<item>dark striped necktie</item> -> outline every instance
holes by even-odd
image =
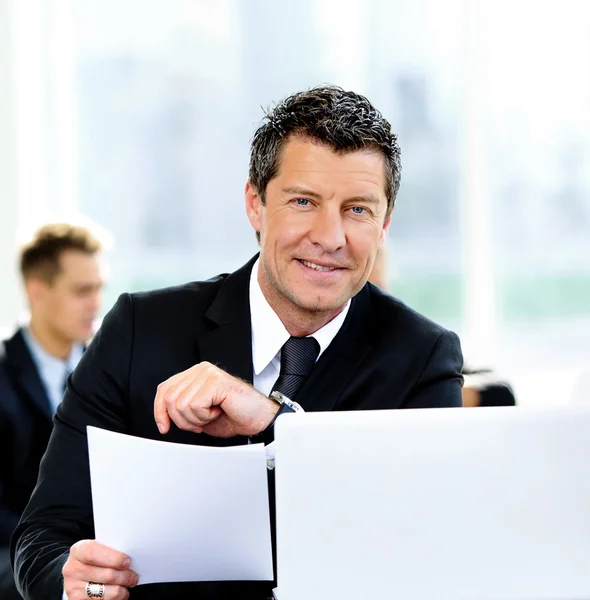
[[[290,399],[294,400],[298,390],[311,372],[319,355],[320,349],[319,343],[312,337],[290,337],[281,349],[281,363],[279,376],[271,391],[278,391]]]

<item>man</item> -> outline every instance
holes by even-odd
[[[99,310],[102,281],[97,257],[102,245],[87,229],[67,224],[49,224],[39,229],[20,252],[20,268],[30,312],[29,324],[18,329],[12,338],[0,343],[0,517],[0,599],[20,598],[16,590],[8,559],[9,539],[35,486],[40,461],[48,442],[52,426],[52,416],[62,399],[67,375],[72,371],[82,356],[84,344],[91,336],[93,323]]]
[[[225,582],[145,585],[133,589],[138,582],[130,557],[94,541],[86,433],[87,424],[156,440],[212,446],[244,445],[251,435],[271,440],[273,419],[287,407],[268,397],[278,390],[310,411],[452,406],[461,406],[462,360],[458,338],[367,283],[376,253],[386,235],[400,179],[399,147],[388,123],[366,98],[328,85],[290,96],[271,110],[253,138],[249,176],[245,191],[246,214],[260,242],[260,254],[235,273],[171,289],[120,297],[68,383],[37,486],[13,539],[15,572],[23,595],[32,600],[58,598],[64,589],[69,600],[92,597],[127,598],[131,587],[132,599],[177,598],[263,600],[271,595],[272,582]]]

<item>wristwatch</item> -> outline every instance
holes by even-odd
[[[274,425],[277,418],[283,414],[299,412],[299,411],[303,412],[303,408],[297,403],[293,401],[279,391],[274,391],[270,394],[269,398],[279,405],[279,409],[270,423],[263,431],[256,435],[250,436],[250,443],[262,442],[268,444],[274,441]]]
[[[285,413],[303,411],[302,407],[297,403],[293,401],[283,394],[277,391],[273,391],[269,396],[274,402],[278,404],[280,408],[271,422],[268,427],[273,426],[278,416]]]

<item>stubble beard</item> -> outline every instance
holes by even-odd
[[[284,311],[302,318],[308,317],[315,320],[322,315],[333,313],[338,313],[345,305],[350,298],[344,294],[327,305],[322,302],[322,294],[318,293],[315,301],[304,301],[296,292],[280,282],[268,268],[262,262],[263,277],[266,281],[266,285],[267,291],[272,298],[269,303]]]

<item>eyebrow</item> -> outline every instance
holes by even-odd
[[[317,199],[321,198],[320,194],[312,191],[305,188],[295,186],[291,187],[283,188],[282,192],[286,194],[299,194],[303,196],[309,196]]]
[[[87,282],[81,283],[75,283],[73,284],[73,288],[79,291],[84,291],[94,289],[99,289],[105,286],[103,281],[99,282],[101,283],[85,283]]]
[[[305,188],[295,186],[291,187],[283,188],[282,192],[286,194],[298,194],[318,199],[321,199],[321,195]],[[374,205],[378,205],[380,201],[376,196],[370,195],[368,196],[353,196],[346,199],[346,202],[366,202]]]

